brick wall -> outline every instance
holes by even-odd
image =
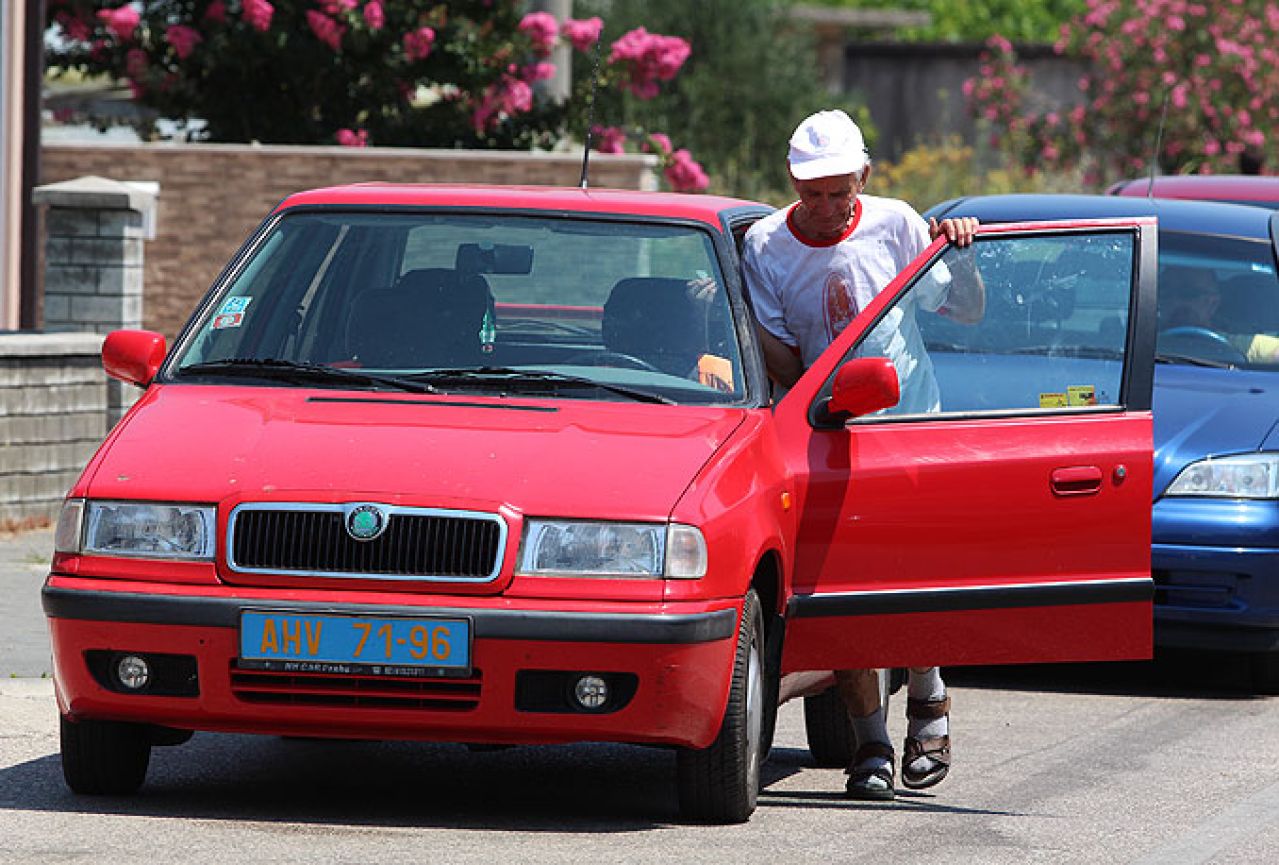
[[[84,333],[42,334],[0,334],[0,531],[45,524],[56,517],[65,494],[107,432],[107,380],[99,360],[103,336]]]
[[[160,184],[156,238],[146,244],[142,326],[162,333],[171,341],[198,301],[232,255],[273,206],[292,191],[344,183],[379,180],[403,182],[461,182],[576,186],[580,174],[581,154],[559,153],[279,146],[74,143],[48,142],[42,146],[40,184],[93,175],[114,179],[156,181]],[[645,155],[592,156],[591,181],[597,187],[655,188],[654,157]]]

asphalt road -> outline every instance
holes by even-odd
[[[1151,663],[1047,666],[947,671],[954,702],[955,769],[941,786],[888,803],[851,803],[841,798],[843,775],[814,766],[805,747],[800,705],[784,705],[758,811],[748,824],[728,827],[683,825],[675,812],[673,756],[664,750],[598,745],[522,748],[476,753],[457,745],[293,740],[203,733],[181,747],[155,749],[146,787],[134,797],[75,798],[62,784],[52,690],[38,596],[50,534],[36,533],[0,542],[0,821],[0,863],[339,863],[865,862],[870,863],[1262,863],[1279,861],[1279,698],[1254,698],[1241,692],[1238,671],[1196,659],[1170,658]],[[900,694],[891,705],[893,735],[899,740],[904,730]]]

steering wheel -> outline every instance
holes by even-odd
[[[640,370],[658,373],[663,371],[641,358],[626,353],[607,350],[579,353],[566,359],[565,363],[573,365],[586,365]]]
[[[1248,361],[1244,353],[1234,346],[1224,334],[1206,327],[1196,326],[1176,326],[1160,332],[1157,338],[1157,351],[1166,353],[1179,354],[1237,365],[1245,365]]]

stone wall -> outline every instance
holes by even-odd
[[[0,531],[43,525],[56,518],[64,496],[107,432],[107,379],[99,359],[103,336],[84,333],[38,334],[0,334]]]
[[[361,181],[452,182],[576,186],[580,176],[582,154],[533,152],[236,145],[127,144],[46,142],[42,147],[40,183],[46,184],[88,175],[127,181],[159,182],[155,239],[146,242],[142,326],[163,333],[171,341],[233,253],[280,200],[297,190]],[[591,155],[592,186],[649,189],[656,187],[655,158],[650,155]]]

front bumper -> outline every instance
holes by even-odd
[[[215,589],[53,576],[45,584],[42,600],[49,621],[60,710],[70,717],[142,722],[185,729],[346,738],[381,738],[493,743],[606,741],[706,747],[717,735],[727,701],[741,602],[564,604],[506,599],[457,599],[417,596],[374,605],[337,593]],[[296,674],[240,669],[237,663],[240,611],[264,606],[285,611],[371,616],[466,617],[473,623],[472,674],[469,678],[399,679],[361,675]],[[531,709],[518,707],[517,693],[547,671],[576,671],[615,675],[636,685],[624,704],[604,712]],[[128,652],[194,659],[198,683],[190,696],[124,693],[105,686],[91,661],[106,652]]]
[[[1156,585],[1154,608],[1154,641],[1157,647],[1252,652],[1279,651],[1279,510],[1273,502],[1244,502],[1208,499],[1165,499],[1156,503],[1153,513],[1152,575]]]

